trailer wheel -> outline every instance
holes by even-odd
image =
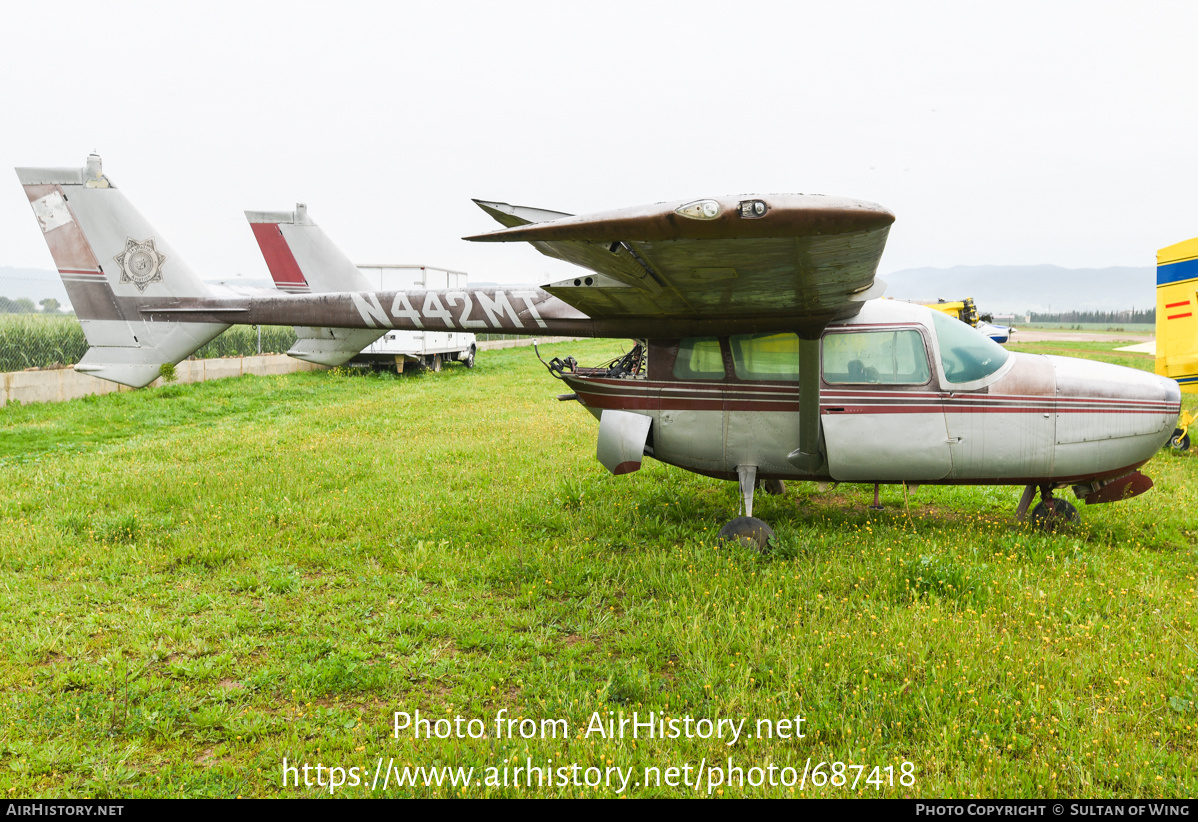
[[[440,354],[434,354],[432,358],[431,370],[434,372],[440,372],[442,367],[442,359]]]
[[[466,368],[473,368],[475,364],[475,348],[473,345],[469,350],[469,351],[465,359],[462,361]]]

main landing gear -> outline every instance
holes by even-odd
[[[773,529],[761,519],[752,516],[753,501],[756,484],[756,466],[747,466],[737,466],[738,477],[744,515],[730,521],[719,532],[717,538],[723,542],[741,542],[763,553],[767,553],[775,536]],[[771,494],[781,493],[784,489],[783,482],[765,480],[762,489]]]
[[[1049,484],[1038,485],[1041,501],[1031,511],[1031,523],[1042,530],[1053,530],[1061,524],[1079,522],[1080,518],[1077,508],[1067,501],[1053,496],[1054,485]],[[1017,520],[1021,522],[1025,519],[1031,502],[1037,490],[1037,485],[1031,483],[1025,487],[1016,515]]]

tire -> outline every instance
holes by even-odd
[[[1039,503],[1031,512],[1031,523],[1042,530],[1053,530],[1060,525],[1080,522],[1080,516],[1076,507],[1063,499],[1053,497],[1050,501],[1052,507],[1046,506],[1044,502]]]
[[[442,368],[442,359],[440,354],[434,354],[432,358],[432,362],[430,367],[433,372],[440,372]]]
[[[476,350],[472,345],[467,355],[462,361],[466,368],[471,369],[475,366],[475,356]]]
[[[1180,451],[1188,451],[1190,446],[1190,439],[1187,432],[1183,432],[1179,427],[1174,432],[1169,441],[1169,445],[1175,450]]]
[[[773,529],[763,521],[754,517],[739,517],[727,523],[718,534],[717,539],[723,543],[739,542],[758,551],[763,554],[768,553],[775,535]]]

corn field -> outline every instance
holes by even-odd
[[[73,315],[30,313],[0,314],[0,372],[17,371],[33,368],[48,368],[67,367],[79,361],[88,347],[78,320]],[[261,327],[261,346],[259,350],[258,326],[234,326],[195,353],[193,358],[205,358],[250,355],[260,353],[284,353],[294,344],[296,337],[292,327],[265,326]]]

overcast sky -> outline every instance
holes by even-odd
[[[359,262],[420,263],[467,270],[474,281],[532,282],[561,276],[562,267],[525,246],[464,243],[458,238],[498,227],[469,201],[472,196],[577,213],[657,201],[754,192],[828,193],[879,202],[897,215],[881,270],[962,264],[1155,265],[1155,249],[1198,234],[1198,2],[1171,2],[740,2],[343,2],[57,3],[5,3],[0,13],[0,166],[80,166],[94,149],[112,180],[203,277],[267,276],[242,210],[286,210],[299,200],[350,257]],[[54,267],[14,173],[0,187],[0,265]]]

